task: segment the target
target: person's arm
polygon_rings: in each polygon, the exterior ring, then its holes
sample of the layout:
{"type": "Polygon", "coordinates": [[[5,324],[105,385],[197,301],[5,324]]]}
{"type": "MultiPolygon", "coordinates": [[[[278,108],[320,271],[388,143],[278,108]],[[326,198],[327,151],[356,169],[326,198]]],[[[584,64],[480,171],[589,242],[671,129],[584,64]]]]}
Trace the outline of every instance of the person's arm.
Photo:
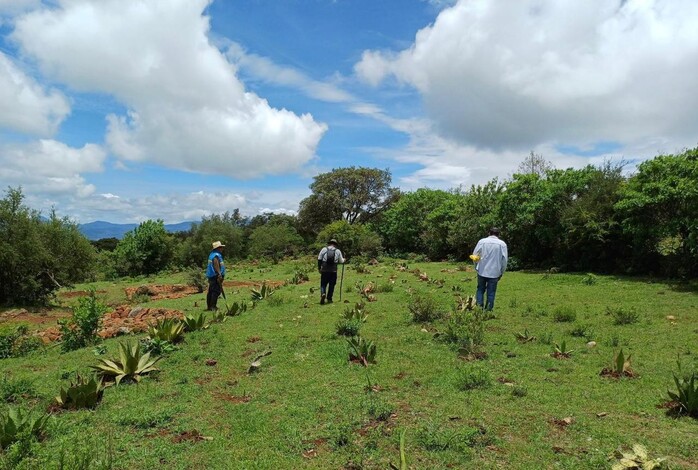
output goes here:
{"type": "Polygon", "coordinates": [[[479,241],[474,249],[472,254],[475,255],[480,256],[482,251],[482,241],[479,241]]]}
{"type": "Polygon", "coordinates": [[[318,256],[318,270],[320,273],[322,266],[322,262],[323,256],[327,251],[326,247],[325,249],[324,247],[320,252],[318,256]]]}
{"type": "Polygon", "coordinates": [[[345,262],[345,260],[340,250],[338,250],[336,251],[335,260],[336,264],[344,264],[345,262]]]}
{"type": "Polygon", "coordinates": [[[505,243],[502,245],[501,256],[501,261],[502,265],[500,279],[502,276],[506,270],[508,262],[508,249],[505,243]]]}
{"type": "Polygon", "coordinates": [[[220,265],[220,261],[218,256],[215,256],[213,260],[213,268],[219,281],[222,279],[221,269],[220,265]]]}

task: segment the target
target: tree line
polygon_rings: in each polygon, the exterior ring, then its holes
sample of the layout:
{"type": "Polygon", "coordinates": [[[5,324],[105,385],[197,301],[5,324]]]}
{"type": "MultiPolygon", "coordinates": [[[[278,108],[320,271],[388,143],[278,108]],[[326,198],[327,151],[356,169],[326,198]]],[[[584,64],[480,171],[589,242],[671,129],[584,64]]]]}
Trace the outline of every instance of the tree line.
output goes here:
{"type": "Polygon", "coordinates": [[[21,190],[9,188],[0,205],[0,304],[32,304],[45,302],[57,287],[88,279],[152,274],[170,267],[203,267],[213,240],[225,241],[227,259],[262,258],[274,261],[313,252],[334,236],[351,259],[365,259],[382,255],[439,260],[465,260],[476,243],[493,226],[498,226],[509,246],[512,268],[557,268],[561,270],[632,274],[652,274],[670,277],[691,278],[698,274],[698,147],[678,154],[661,155],[640,164],[632,175],[625,175],[623,163],[608,162],[579,169],[557,169],[540,156],[531,152],[514,175],[501,181],[496,178],[481,185],[445,191],[425,188],[403,193],[393,186],[390,170],[358,167],[340,168],[316,176],[310,187],[312,194],[301,202],[297,216],[270,213],[244,218],[237,209],[204,217],[188,231],[170,235],[161,220],[146,220],[120,240],[101,240],[90,243],[79,233],[76,223],[51,213],[48,219],[24,205],[21,190]]]}

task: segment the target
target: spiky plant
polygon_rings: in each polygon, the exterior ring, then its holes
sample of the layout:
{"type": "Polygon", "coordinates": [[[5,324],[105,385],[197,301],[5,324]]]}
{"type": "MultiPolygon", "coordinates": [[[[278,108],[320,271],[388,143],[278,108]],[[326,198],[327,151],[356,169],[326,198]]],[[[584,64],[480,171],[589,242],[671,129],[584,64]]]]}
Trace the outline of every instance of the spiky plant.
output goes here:
{"type": "Polygon", "coordinates": [[[77,375],[75,380],[66,388],[61,387],[60,393],[55,399],[59,406],[66,409],[78,409],[85,408],[94,409],[102,397],[104,388],[101,380],[92,375],[89,379],[82,376],[77,375]]]}
{"type": "Polygon", "coordinates": [[[41,414],[35,415],[31,412],[25,412],[18,408],[10,407],[0,412],[0,449],[5,449],[12,444],[16,442],[23,436],[31,436],[35,438],[39,438],[44,434],[50,415],[46,414],[41,414]]]}
{"type": "Polygon", "coordinates": [[[251,290],[251,300],[254,302],[258,302],[267,298],[274,293],[274,289],[266,284],[264,281],[259,289],[253,288],[251,290]]]}
{"type": "Polygon", "coordinates": [[[569,358],[574,350],[566,348],[566,342],[564,339],[560,344],[556,343],[554,345],[552,356],[558,358],[558,359],[563,358],[569,358]]]}
{"type": "Polygon", "coordinates": [[[365,313],[365,302],[357,302],[353,308],[347,308],[341,315],[342,319],[352,321],[357,321],[364,324],[369,316],[365,313]]]}
{"type": "Polygon", "coordinates": [[[226,305],[226,309],[225,314],[227,316],[237,316],[247,311],[247,303],[243,302],[233,302],[230,306],[226,305]]]}
{"type": "Polygon", "coordinates": [[[376,358],[377,348],[373,341],[367,340],[359,336],[346,339],[349,346],[349,360],[358,362],[366,367],[367,367],[369,363],[376,363],[376,358]]]}
{"type": "Polygon", "coordinates": [[[206,315],[202,312],[198,312],[196,313],[188,314],[183,317],[182,322],[184,326],[184,330],[188,332],[195,331],[207,328],[208,326],[206,322],[206,315]]]}
{"type": "MultiPolygon", "coordinates": [[[[631,355],[625,356],[622,349],[614,355],[612,366],[610,370],[611,375],[620,377],[625,376],[632,376],[632,371],[630,366],[631,364],[631,355]]],[[[607,371],[609,369],[604,369],[607,371]]]]}
{"type": "Polygon", "coordinates": [[[123,380],[139,382],[143,376],[151,372],[158,370],[155,365],[162,357],[151,359],[150,353],[142,354],[139,342],[132,343],[119,343],[119,357],[114,359],[99,359],[99,364],[90,367],[96,370],[100,377],[109,381],[113,380],[118,386],[123,380]]]}
{"type": "Polygon", "coordinates": [[[698,373],[695,371],[689,374],[682,373],[680,361],[677,361],[678,367],[678,374],[674,373],[673,376],[676,387],[676,392],[669,390],[667,392],[671,400],[676,403],[676,407],[679,413],[686,414],[698,418],[698,373]]]}
{"type": "Polygon", "coordinates": [[[458,295],[456,302],[456,311],[470,311],[474,310],[475,306],[475,300],[474,296],[469,296],[465,297],[458,295]]]}
{"type": "Polygon", "coordinates": [[[151,339],[157,339],[161,341],[166,341],[173,344],[181,340],[184,332],[184,324],[179,319],[173,318],[159,319],[154,325],[149,325],[148,330],[148,334],[151,339]]]}
{"type": "Polygon", "coordinates": [[[519,332],[515,333],[515,338],[520,342],[524,343],[531,342],[536,340],[535,336],[529,334],[529,332],[526,328],[523,333],[519,332]]]}

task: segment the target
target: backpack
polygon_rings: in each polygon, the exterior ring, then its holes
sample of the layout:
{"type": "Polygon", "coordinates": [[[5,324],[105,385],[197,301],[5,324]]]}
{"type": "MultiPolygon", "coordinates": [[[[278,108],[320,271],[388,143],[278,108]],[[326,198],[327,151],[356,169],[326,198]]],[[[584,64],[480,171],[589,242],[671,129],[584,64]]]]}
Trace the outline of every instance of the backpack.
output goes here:
{"type": "Polygon", "coordinates": [[[327,268],[332,269],[335,265],[335,258],[336,248],[332,247],[328,247],[327,250],[326,255],[326,259],[322,261],[323,269],[327,268]]]}

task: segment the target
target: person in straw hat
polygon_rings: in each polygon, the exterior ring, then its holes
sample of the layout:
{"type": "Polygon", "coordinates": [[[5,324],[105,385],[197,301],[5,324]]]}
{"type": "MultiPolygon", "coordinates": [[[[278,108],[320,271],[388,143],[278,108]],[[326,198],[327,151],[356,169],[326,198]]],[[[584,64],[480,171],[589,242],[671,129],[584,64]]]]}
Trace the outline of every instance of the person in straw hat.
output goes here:
{"type": "Polygon", "coordinates": [[[207,297],[207,310],[212,311],[217,310],[217,301],[222,292],[223,281],[226,273],[223,255],[222,253],[225,246],[219,241],[212,242],[212,250],[208,258],[208,262],[206,270],[206,275],[209,282],[207,297]]]}

